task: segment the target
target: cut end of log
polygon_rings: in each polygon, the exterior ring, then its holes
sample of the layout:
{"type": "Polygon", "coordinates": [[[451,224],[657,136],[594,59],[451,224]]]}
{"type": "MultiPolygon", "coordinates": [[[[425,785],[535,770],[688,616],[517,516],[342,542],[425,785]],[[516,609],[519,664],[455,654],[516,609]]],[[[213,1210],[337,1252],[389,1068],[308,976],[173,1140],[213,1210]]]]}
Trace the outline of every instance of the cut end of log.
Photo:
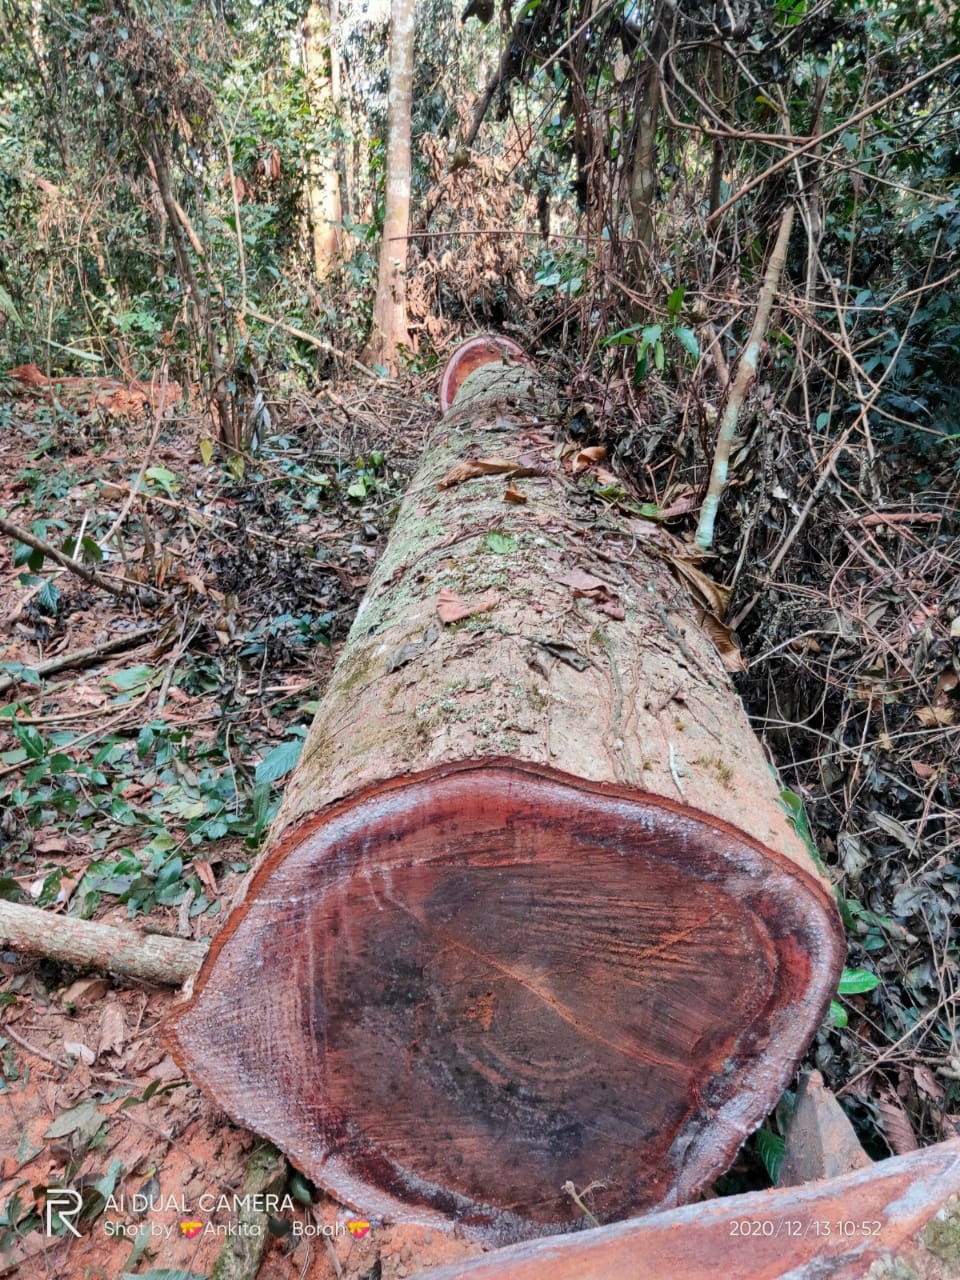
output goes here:
{"type": "Polygon", "coordinates": [[[521,347],[514,341],[504,336],[492,334],[482,334],[469,339],[459,345],[448,360],[443,372],[440,387],[440,401],[444,414],[451,407],[459,389],[470,374],[485,364],[512,360],[530,366],[531,362],[521,347]]]}
{"type": "Polygon", "coordinates": [[[828,1005],[842,961],[843,941],[829,893],[815,876],[715,819],[662,798],[576,780],[538,766],[486,761],[452,766],[384,784],[289,832],[261,867],[244,906],[234,913],[202,968],[192,1000],[174,1015],[166,1034],[181,1064],[235,1120],[267,1136],[319,1185],[367,1215],[424,1221],[454,1218],[483,1237],[501,1242],[584,1226],[584,1210],[563,1186],[592,1187],[589,1209],[601,1221],[684,1202],[724,1169],[743,1140],[774,1104],[828,1005]]]}

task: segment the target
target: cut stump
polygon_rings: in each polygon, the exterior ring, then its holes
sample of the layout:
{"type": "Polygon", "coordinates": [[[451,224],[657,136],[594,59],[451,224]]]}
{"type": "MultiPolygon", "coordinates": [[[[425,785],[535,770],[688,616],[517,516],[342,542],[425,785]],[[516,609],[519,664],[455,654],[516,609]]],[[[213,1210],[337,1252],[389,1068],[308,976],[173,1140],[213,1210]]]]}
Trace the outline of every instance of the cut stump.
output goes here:
{"type": "Polygon", "coordinates": [[[722,1169],[775,1103],[834,994],[845,949],[832,895],[780,805],[778,787],[681,579],[697,576],[676,542],[651,522],[602,514],[563,464],[550,390],[529,366],[500,359],[494,342],[487,362],[469,374],[425,452],[289,784],[267,854],[205,961],[192,999],[171,1021],[168,1040],[185,1070],[237,1121],[268,1137],[329,1193],[368,1216],[460,1224],[500,1242],[579,1227],[584,1215],[565,1185],[603,1184],[590,1198],[600,1221],[688,1201],[722,1169]]]}

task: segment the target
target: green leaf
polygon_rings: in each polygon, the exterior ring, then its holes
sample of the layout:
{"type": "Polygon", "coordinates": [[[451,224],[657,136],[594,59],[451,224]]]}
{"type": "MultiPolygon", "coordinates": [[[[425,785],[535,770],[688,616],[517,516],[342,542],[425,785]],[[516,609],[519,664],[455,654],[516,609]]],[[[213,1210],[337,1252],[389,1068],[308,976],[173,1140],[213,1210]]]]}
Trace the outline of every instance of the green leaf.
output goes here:
{"type": "Polygon", "coordinates": [[[511,554],[517,550],[518,542],[514,536],[494,531],[486,535],[485,544],[488,549],[498,554],[511,554]]]}
{"type": "Polygon", "coordinates": [[[829,1008],[828,1019],[831,1025],[837,1028],[845,1028],[848,1024],[848,1015],[842,1005],[837,1000],[831,1000],[829,1008]]]}
{"type": "Polygon", "coordinates": [[[694,359],[698,359],[700,355],[700,349],[698,340],[692,329],[685,326],[677,326],[674,331],[676,337],[683,347],[694,359]]]}
{"type": "Polygon", "coordinates": [[[879,984],[880,980],[876,974],[870,971],[862,969],[853,970],[845,969],[842,974],[838,988],[838,995],[848,995],[864,993],[874,990],[879,984]]]}
{"type": "Polygon", "coordinates": [[[23,327],[23,322],[10,295],[2,285],[0,285],[0,312],[5,314],[18,326],[23,327]]]}
{"type": "Polygon", "coordinates": [[[120,1160],[115,1159],[110,1163],[107,1173],[94,1184],[95,1190],[106,1200],[112,1195],[115,1189],[117,1180],[124,1166],[120,1160]]]}
{"type": "Polygon", "coordinates": [[[47,579],[38,592],[37,597],[38,606],[48,615],[52,617],[56,615],[61,597],[61,591],[52,579],[47,579]]]}
{"type": "Polygon", "coordinates": [[[605,347],[612,345],[626,345],[632,343],[634,336],[641,327],[639,324],[634,324],[626,328],[621,329],[601,340],[600,346],[605,347]]]}
{"type": "Polygon", "coordinates": [[[686,291],[684,287],[678,287],[673,290],[669,296],[667,305],[669,314],[673,317],[678,316],[681,310],[686,291]]]}
{"type": "Polygon", "coordinates": [[[785,1152],[785,1142],[783,1137],[766,1128],[762,1128],[755,1133],[755,1145],[769,1177],[772,1183],[776,1184],[785,1152]]]}
{"type": "Polygon", "coordinates": [[[179,881],[183,868],[183,863],[181,857],[173,857],[160,870],[156,879],[156,887],[159,891],[179,881]]]}
{"type": "Polygon", "coordinates": [[[172,472],[162,466],[155,466],[147,469],[144,474],[146,479],[162,487],[169,497],[174,497],[176,489],[180,487],[179,478],[172,472]]]}
{"type": "Polygon", "coordinates": [[[43,1135],[46,1140],[63,1137],[79,1132],[90,1136],[98,1130],[104,1117],[99,1111],[94,1101],[89,1099],[59,1115],[43,1135]]]}
{"type": "Polygon", "coordinates": [[[19,901],[24,897],[23,892],[17,880],[9,876],[0,876],[0,900],[15,902],[19,901]]]}
{"type": "Polygon", "coordinates": [[[150,666],[142,664],[113,674],[105,679],[104,683],[110,685],[123,692],[130,692],[144,689],[149,682],[156,674],[156,669],[150,666]]]}
{"type": "Polygon", "coordinates": [[[203,437],[199,442],[199,450],[202,462],[205,467],[209,466],[214,453],[214,443],[209,437],[203,437]]]}
{"type": "Polygon", "coordinates": [[[78,558],[78,544],[76,539],[73,535],[65,539],[61,548],[65,555],[75,560],[79,559],[83,563],[102,563],[103,554],[101,549],[96,541],[87,535],[80,540],[79,547],[80,553],[78,558]]]}
{"type": "Polygon", "coordinates": [[[271,750],[263,760],[257,765],[255,773],[255,783],[259,783],[276,781],[291,772],[298,762],[303,746],[303,739],[296,738],[286,740],[271,750]]]}
{"type": "Polygon", "coordinates": [[[289,1185],[291,1196],[300,1204],[307,1206],[312,1205],[313,1197],[309,1185],[303,1175],[293,1169],[290,1176],[289,1185]]]}
{"type": "Polygon", "coordinates": [[[253,835],[255,839],[259,839],[266,827],[269,820],[270,800],[270,783],[265,781],[257,783],[254,787],[252,795],[252,809],[254,825],[253,835]]]}
{"type": "Polygon", "coordinates": [[[351,484],[346,491],[349,497],[361,500],[365,499],[367,495],[367,484],[364,478],[360,477],[351,484]]]}
{"type": "Polygon", "coordinates": [[[149,725],[142,727],[138,734],[136,747],[138,759],[143,759],[149,752],[154,745],[155,735],[153,728],[149,725]]]}
{"type": "Polygon", "coordinates": [[[46,747],[39,733],[34,728],[24,725],[14,725],[14,733],[30,759],[39,760],[46,756],[46,747]]]}
{"type": "Polygon", "coordinates": [[[78,359],[93,363],[103,363],[103,358],[99,355],[70,346],[64,345],[49,338],[42,338],[48,345],[62,351],[71,356],[78,359]]]}
{"type": "Polygon", "coordinates": [[[5,662],[0,664],[0,670],[4,671],[15,680],[20,680],[27,684],[38,685],[42,682],[40,674],[34,669],[19,662],[5,662]]]}

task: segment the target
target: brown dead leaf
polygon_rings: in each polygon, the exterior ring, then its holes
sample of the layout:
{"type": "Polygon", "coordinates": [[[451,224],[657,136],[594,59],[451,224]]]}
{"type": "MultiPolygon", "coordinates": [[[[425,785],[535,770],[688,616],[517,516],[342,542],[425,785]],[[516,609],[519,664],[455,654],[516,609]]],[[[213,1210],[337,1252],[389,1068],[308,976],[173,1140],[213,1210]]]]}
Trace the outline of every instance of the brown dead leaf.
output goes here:
{"type": "Polygon", "coordinates": [[[955,690],[960,682],[956,673],[951,666],[947,666],[938,679],[934,696],[939,700],[942,696],[955,690]]]}
{"type": "Polygon", "coordinates": [[[489,474],[514,474],[521,468],[519,462],[498,458],[486,458],[475,460],[467,460],[456,465],[445,475],[438,485],[439,489],[446,489],[470,479],[489,474]]]}
{"type": "Polygon", "coordinates": [[[878,1109],[883,1128],[889,1144],[896,1155],[905,1155],[919,1148],[909,1117],[900,1101],[891,1091],[878,1102],[878,1109]]]}
{"type": "Polygon", "coordinates": [[[37,834],[32,847],[35,854],[51,855],[66,854],[89,855],[91,851],[89,842],[57,831],[55,828],[46,828],[37,834]]]}
{"type": "Polygon", "coordinates": [[[109,695],[97,686],[84,682],[79,682],[74,687],[72,693],[74,699],[86,706],[95,707],[101,707],[109,701],[109,695]]]}
{"type": "Polygon", "coordinates": [[[625,620],[625,612],[614,589],[607,583],[580,569],[573,569],[554,576],[554,581],[570,588],[574,597],[590,599],[601,611],[614,620],[625,620]]]}
{"type": "Polygon", "coordinates": [[[596,479],[602,486],[614,486],[622,484],[620,478],[605,468],[598,466],[595,472],[596,479]]]}
{"type": "Polygon", "coordinates": [[[123,1011],[122,1007],[118,1001],[111,1001],[105,1007],[102,1015],[99,1050],[100,1055],[111,1052],[119,1053],[123,1047],[125,1040],[125,1027],[123,1011]]]}
{"type": "Polygon", "coordinates": [[[572,467],[573,474],[578,474],[592,465],[604,460],[606,456],[606,448],[602,446],[592,446],[579,450],[573,458],[572,467]]]}
{"type": "Polygon", "coordinates": [[[701,627],[715,646],[725,669],[730,672],[741,672],[747,669],[738,645],[731,630],[712,613],[704,611],[699,619],[701,627]]]}
{"type": "Polygon", "coordinates": [[[804,635],[790,641],[789,647],[796,652],[806,652],[817,654],[821,653],[821,647],[815,638],[808,635],[804,635]]]}
{"type": "Polygon", "coordinates": [[[952,707],[934,707],[927,706],[919,709],[916,713],[917,718],[924,727],[932,728],[950,725],[954,723],[955,712],[952,707]]]}
{"type": "Polygon", "coordinates": [[[607,583],[579,569],[573,569],[554,576],[553,580],[561,585],[567,586],[576,593],[587,594],[600,590],[607,593],[611,592],[607,583]]]}
{"type": "Polygon", "coordinates": [[[934,768],[924,762],[912,759],[910,763],[915,774],[922,780],[928,780],[934,776],[936,772],[934,768]]]}
{"type": "Polygon", "coordinates": [[[71,984],[66,990],[62,992],[60,998],[63,1005],[81,1006],[91,1004],[102,999],[112,987],[108,979],[101,977],[89,977],[80,979],[71,984]]]}
{"type": "Polygon", "coordinates": [[[193,863],[193,867],[205,888],[212,898],[216,898],[218,894],[218,890],[213,872],[209,862],[201,859],[194,859],[193,863]]]}
{"type": "Polygon", "coordinates": [[[468,605],[453,593],[443,588],[437,596],[437,612],[441,622],[445,624],[449,624],[480,613],[494,609],[499,602],[499,598],[489,593],[473,604],[468,605]]]}
{"type": "Polygon", "coordinates": [[[504,492],[503,499],[504,502],[516,504],[524,504],[528,501],[527,497],[511,483],[504,492]]]}
{"type": "Polygon", "coordinates": [[[940,1102],[945,1098],[944,1089],[929,1068],[921,1064],[913,1067],[913,1074],[914,1080],[920,1092],[926,1095],[935,1101],[940,1102]]]}
{"type": "Polygon", "coordinates": [[[729,602],[730,591],[707,576],[685,557],[670,555],[667,560],[674,567],[707,610],[718,618],[722,618],[729,602]]]}
{"type": "Polygon", "coordinates": [[[661,507],[657,513],[658,520],[668,520],[677,518],[696,509],[699,504],[699,500],[695,491],[688,487],[673,496],[668,504],[661,507]]]}

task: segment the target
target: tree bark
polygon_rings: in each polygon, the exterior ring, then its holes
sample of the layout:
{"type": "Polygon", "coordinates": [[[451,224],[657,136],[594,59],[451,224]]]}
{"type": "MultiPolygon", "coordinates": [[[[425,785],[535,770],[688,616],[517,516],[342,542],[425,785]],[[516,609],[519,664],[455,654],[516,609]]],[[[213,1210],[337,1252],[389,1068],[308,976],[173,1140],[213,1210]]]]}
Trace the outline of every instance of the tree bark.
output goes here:
{"type": "Polygon", "coordinates": [[[5,948],[31,955],[38,955],[76,966],[168,985],[181,985],[194,976],[207,950],[206,944],[88,921],[32,907],[0,900],[0,940],[5,948]]]}
{"type": "Polygon", "coordinates": [[[957,1237],[960,1224],[960,1140],[953,1140],[843,1176],[803,1187],[731,1196],[565,1238],[542,1239],[459,1264],[422,1273],[419,1280],[609,1280],[613,1277],[650,1276],[681,1280],[821,1280],[897,1280],[901,1277],[948,1277],[958,1275],[957,1237]],[[946,1205],[946,1217],[934,1218],[946,1205]]]}
{"type": "Polygon", "coordinates": [[[366,365],[379,365],[393,376],[399,371],[399,347],[410,345],[406,314],[406,271],[411,185],[411,131],[414,31],[414,0],[392,0],[391,15],[385,210],[372,330],[361,358],[366,365]]]}
{"type": "Polygon", "coordinates": [[[630,204],[633,217],[637,276],[642,283],[658,274],[652,263],[655,235],[654,208],[657,184],[657,140],[662,82],[660,63],[667,41],[663,6],[657,5],[654,14],[648,52],[641,80],[642,87],[635,108],[634,139],[630,178],[630,204]]]}
{"type": "Polygon", "coordinates": [[[342,253],[340,181],[336,149],[329,135],[336,119],[338,110],[330,35],[331,21],[329,0],[313,0],[308,9],[304,24],[304,60],[311,113],[314,123],[314,147],[307,166],[306,185],[306,201],[309,212],[312,239],[314,275],[318,283],[323,283],[341,263],[342,253]]]}
{"type": "Polygon", "coordinates": [[[369,1215],[443,1222],[453,1216],[479,1235],[501,1241],[577,1227],[584,1214],[563,1186],[599,1184],[590,1208],[600,1221],[689,1200],[722,1169],[775,1103],[834,994],[845,950],[832,895],[780,807],[777,786],[715,651],[670,567],[681,571],[679,543],[651,522],[583,511],[584,491],[557,460],[562,448],[551,389],[526,364],[500,359],[491,339],[491,361],[470,373],[425,451],[285,795],[268,854],[214,945],[191,1000],[170,1021],[169,1042],[184,1067],[232,1117],[266,1135],[335,1197],[369,1215]]]}

